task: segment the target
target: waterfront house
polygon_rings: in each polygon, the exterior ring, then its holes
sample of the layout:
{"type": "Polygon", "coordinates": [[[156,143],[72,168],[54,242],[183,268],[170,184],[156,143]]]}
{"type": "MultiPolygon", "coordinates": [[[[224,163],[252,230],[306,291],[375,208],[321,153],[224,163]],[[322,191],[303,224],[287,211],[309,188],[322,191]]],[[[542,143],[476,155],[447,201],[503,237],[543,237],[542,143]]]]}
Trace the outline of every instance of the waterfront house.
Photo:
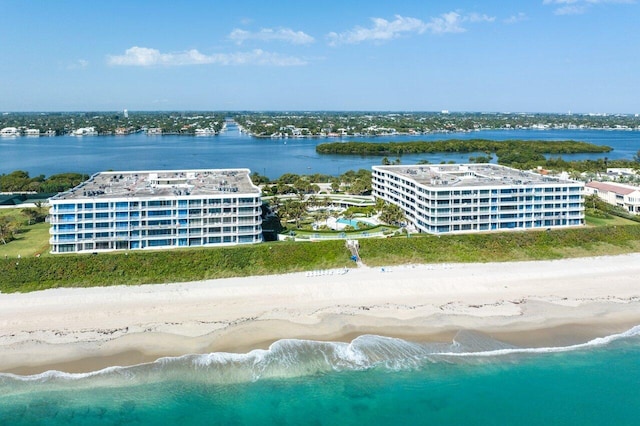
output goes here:
{"type": "Polygon", "coordinates": [[[585,185],[585,193],[589,195],[594,194],[610,204],[623,208],[633,214],[640,214],[640,187],[636,186],[610,182],[605,182],[591,181],[585,185]]]}
{"type": "Polygon", "coordinates": [[[0,136],[3,137],[13,137],[20,136],[20,134],[19,130],[15,127],[6,127],[0,130],[0,136]]]}
{"type": "Polygon", "coordinates": [[[85,127],[83,128],[79,128],[75,130],[71,133],[71,135],[76,136],[94,136],[98,134],[98,133],[95,129],[95,127],[85,127]]]}

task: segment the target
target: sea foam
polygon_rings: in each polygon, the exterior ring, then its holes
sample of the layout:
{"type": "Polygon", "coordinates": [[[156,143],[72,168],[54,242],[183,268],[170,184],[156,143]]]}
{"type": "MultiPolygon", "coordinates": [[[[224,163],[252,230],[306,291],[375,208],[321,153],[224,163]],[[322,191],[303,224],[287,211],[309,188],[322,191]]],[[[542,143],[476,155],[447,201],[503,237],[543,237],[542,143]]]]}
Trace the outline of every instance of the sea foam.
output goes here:
{"type": "Polygon", "coordinates": [[[640,324],[624,332],[594,339],[581,344],[557,347],[524,348],[511,345],[490,338],[480,333],[462,331],[458,333],[452,343],[418,343],[396,338],[373,335],[362,335],[349,342],[329,342],[294,339],[285,339],[274,342],[268,349],[258,349],[242,354],[220,352],[161,358],[153,362],[125,367],[115,366],[88,373],[68,373],[57,371],[48,371],[40,374],[24,376],[6,373],[0,375],[0,395],[13,394],[32,391],[35,384],[40,390],[66,388],[123,387],[163,382],[169,380],[199,382],[210,384],[227,384],[257,381],[263,379],[287,379],[340,371],[354,371],[374,368],[394,371],[427,368],[431,365],[441,363],[472,363],[501,362],[507,357],[533,356],[554,353],[584,350],[610,345],[614,342],[640,336],[640,324]]]}

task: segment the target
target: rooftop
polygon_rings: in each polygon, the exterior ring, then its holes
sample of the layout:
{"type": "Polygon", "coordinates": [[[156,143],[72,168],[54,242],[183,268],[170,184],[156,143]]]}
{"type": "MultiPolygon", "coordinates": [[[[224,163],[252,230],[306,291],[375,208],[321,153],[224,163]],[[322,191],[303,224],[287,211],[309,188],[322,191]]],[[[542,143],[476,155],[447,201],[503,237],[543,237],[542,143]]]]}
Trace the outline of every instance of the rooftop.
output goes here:
{"type": "Polygon", "coordinates": [[[145,198],[214,195],[240,193],[251,193],[260,194],[260,190],[252,184],[249,169],[211,169],[207,170],[157,171],[102,172],[95,174],[88,180],[68,191],[54,196],[51,200],[96,199],[136,197],[145,198]]]}
{"type": "Polygon", "coordinates": [[[616,194],[623,195],[628,195],[636,191],[640,191],[640,187],[613,183],[609,183],[594,181],[592,181],[586,184],[587,187],[594,188],[600,191],[612,192],[616,194]]]}
{"type": "Polygon", "coordinates": [[[415,181],[420,184],[428,186],[442,186],[457,187],[497,185],[511,186],[516,185],[542,185],[546,184],[553,185],[560,183],[577,183],[576,181],[524,171],[493,164],[447,164],[445,165],[408,165],[374,166],[374,169],[395,173],[415,181]]]}

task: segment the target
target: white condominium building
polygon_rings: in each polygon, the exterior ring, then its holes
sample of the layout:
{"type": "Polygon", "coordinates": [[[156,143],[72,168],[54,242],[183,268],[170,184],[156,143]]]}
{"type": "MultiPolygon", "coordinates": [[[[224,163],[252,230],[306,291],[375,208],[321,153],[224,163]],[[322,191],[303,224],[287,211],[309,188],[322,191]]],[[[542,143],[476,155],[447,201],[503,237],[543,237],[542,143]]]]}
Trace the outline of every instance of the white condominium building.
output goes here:
{"type": "Polygon", "coordinates": [[[584,225],[584,212],[583,183],[577,181],[560,179],[491,164],[469,164],[465,165],[418,165],[374,166],[372,176],[373,195],[398,206],[402,209],[408,222],[420,231],[434,234],[561,227],[584,225]]]}
{"type": "Polygon", "coordinates": [[[595,194],[602,199],[613,205],[624,208],[624,209],[633,214],[640,214],[640,187],[611,182],[603,182],[593,181],[585,184],[585,191],[587,195],[595,194]]]}
{"type": "Polygon", "coordinates": [[[50,241],[52,253],[85,252],[241,244],[262,242],[260,189],[251,182],[249,169],[224,169],[216,170],[149,171],[125,172],[104,172],[93,175],[90,179],[69,191],[56,195],[50,199],[50,241]]]}

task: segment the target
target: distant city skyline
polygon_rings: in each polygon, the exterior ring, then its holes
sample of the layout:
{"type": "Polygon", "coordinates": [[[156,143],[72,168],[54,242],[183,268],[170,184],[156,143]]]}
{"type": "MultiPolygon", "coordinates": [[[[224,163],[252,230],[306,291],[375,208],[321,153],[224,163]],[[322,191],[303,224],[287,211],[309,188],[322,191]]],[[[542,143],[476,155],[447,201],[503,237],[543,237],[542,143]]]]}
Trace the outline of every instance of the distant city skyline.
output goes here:
{"type": "Polygon", "coordinates": [[[413,0],[352,2],[237,1],[232,3],[215,1],[128,1],[90,2],[75,0],[56,2],[4,0],[0,50],[0,113],[30,111],[147,111],[159,110],[346,111],[447,111],[640,114],[640,57],[633,52],[639,41],[640,6],[636,0],[541,0],[516,2],[455,0],[445,3],[413,0]]]}

